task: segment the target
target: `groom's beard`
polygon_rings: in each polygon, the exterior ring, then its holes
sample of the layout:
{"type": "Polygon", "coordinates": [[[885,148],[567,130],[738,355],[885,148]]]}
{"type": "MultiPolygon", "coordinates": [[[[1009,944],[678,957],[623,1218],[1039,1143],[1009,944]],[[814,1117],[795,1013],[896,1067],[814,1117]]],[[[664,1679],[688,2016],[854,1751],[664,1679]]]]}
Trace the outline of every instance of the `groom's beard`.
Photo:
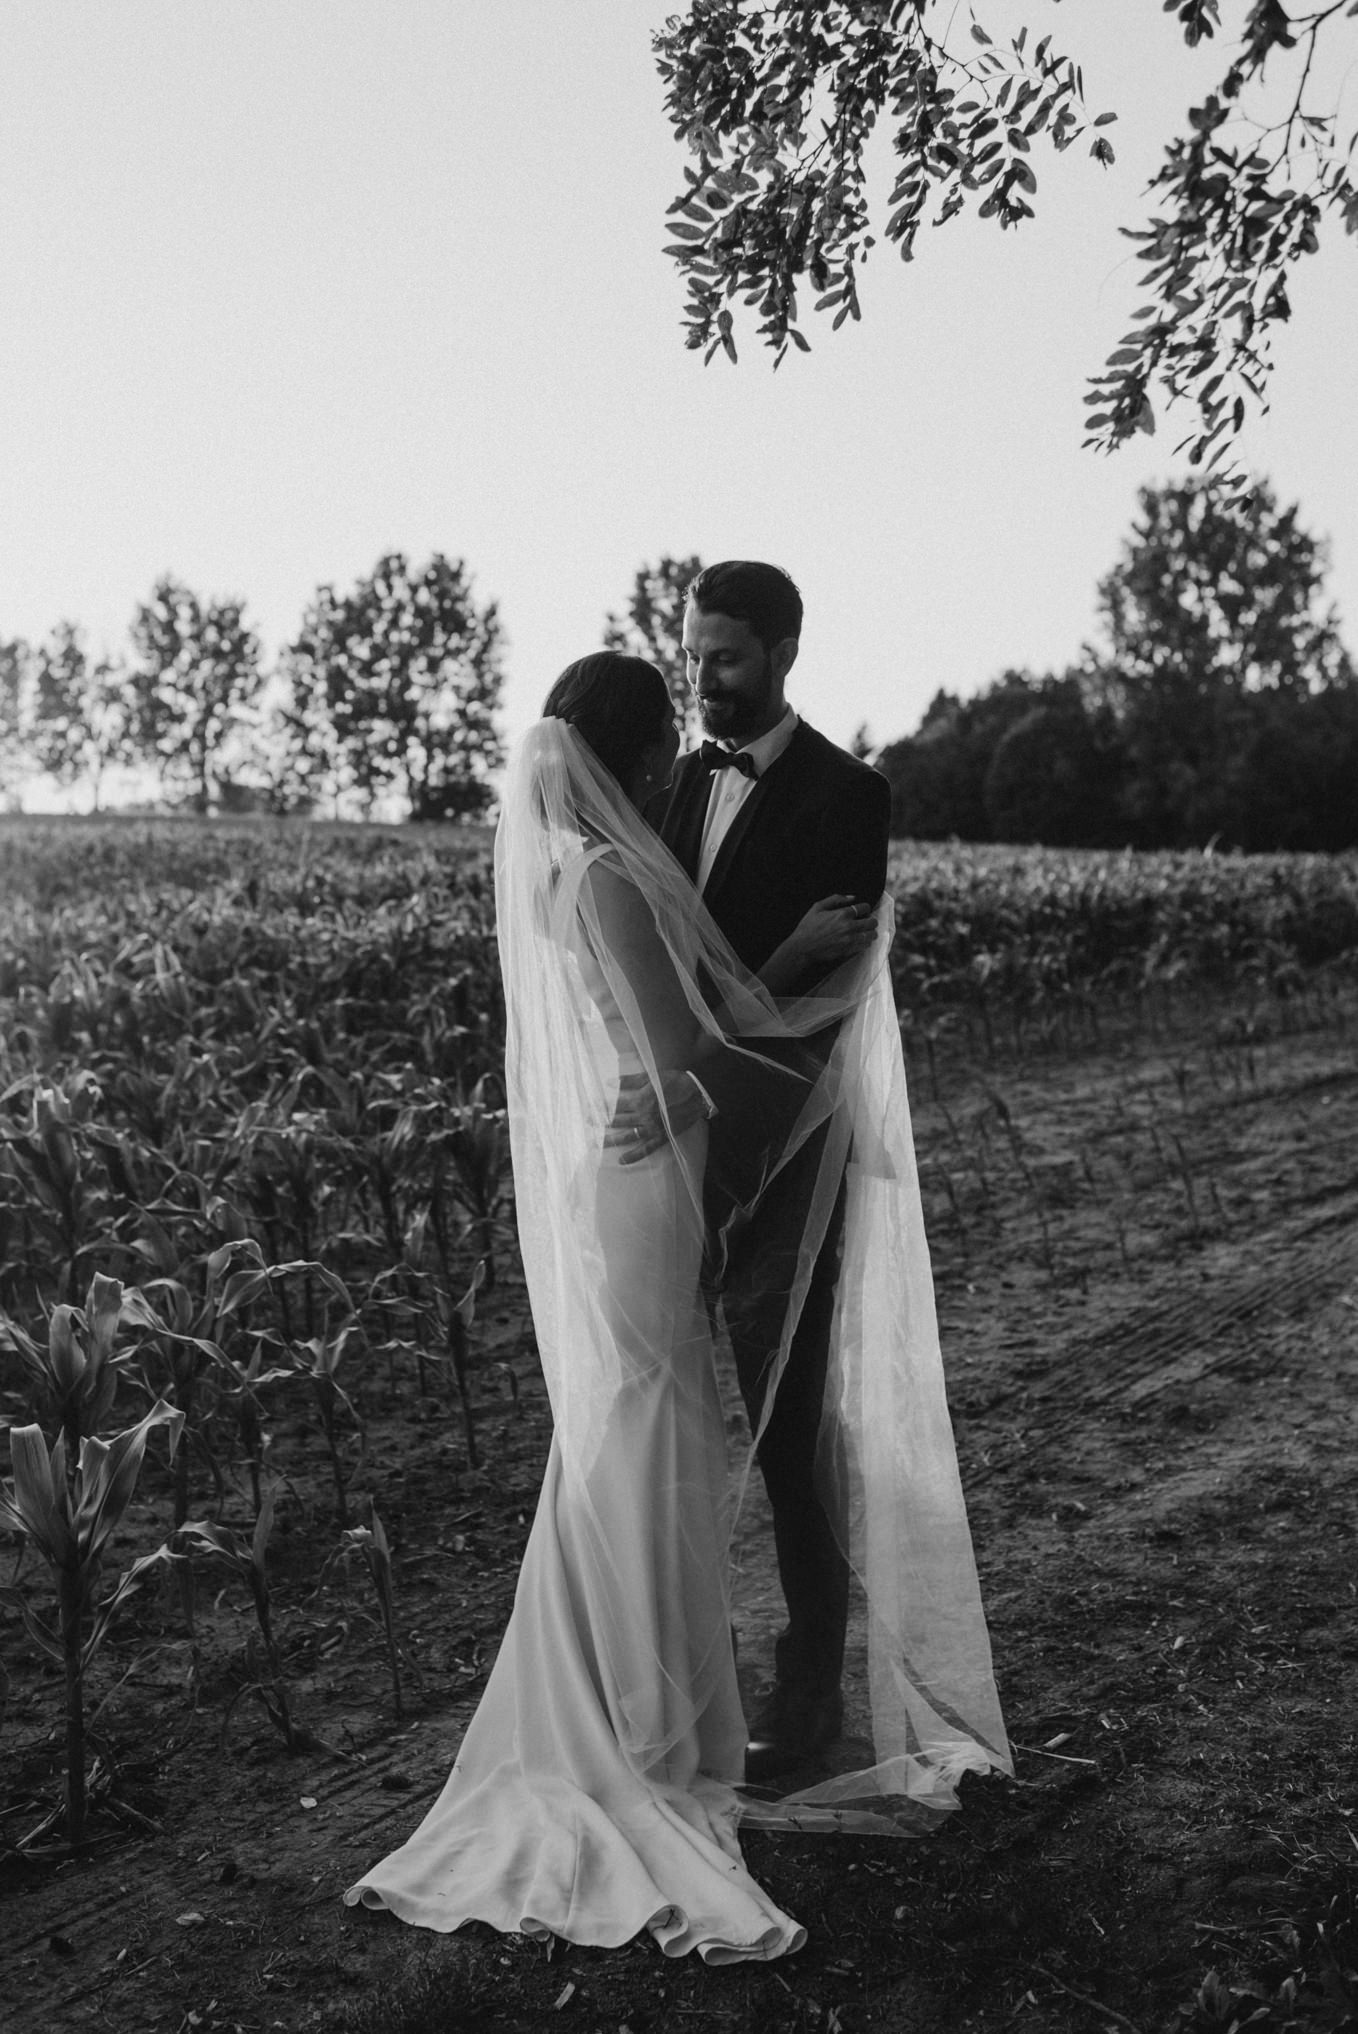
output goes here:
{"type": "Polygon", "coordinates": [[[698,699],[699,715],[704,734],[712,739],[738,746],[744,740],[762,731],[766,721],[774,684],[771,655],[766,649],[758,689],[753,692],[728,693],[717,689],[698,699]]]}

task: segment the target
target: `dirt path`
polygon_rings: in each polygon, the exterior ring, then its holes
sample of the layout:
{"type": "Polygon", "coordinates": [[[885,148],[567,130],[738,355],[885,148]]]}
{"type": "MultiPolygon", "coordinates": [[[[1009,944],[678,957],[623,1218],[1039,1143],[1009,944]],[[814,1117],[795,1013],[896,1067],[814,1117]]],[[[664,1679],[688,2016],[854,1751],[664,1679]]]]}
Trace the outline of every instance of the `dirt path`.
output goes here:
{"type": "MultiPolygon", "coordinates": [[[[916,1079],[916,1119],[958,1442],[1017,1768],[926,1844],[750,1838],[750,1863],[812,1931],[809,1950],[780,1967],[725,1973],[668,1965],[644,1943],[612,1956],[536,1950],[478,1932],[438,1941],[338,1907],[337,1890],[410,1827],[442,1779],[502,1621],[541,1461],[544,1423],[513,1294],[493,1332],[522,1382],[522,1417],[502,1398],[486,1416],[489,1470],[470,1475],[449,1422],[404,1409],[377,1423],[369,1487],[399,1490],[400,1619],[420,1668],[420,1706],[404,1727],[392,1723],[379,1650],[350,1605],[296,1601],[298,1699],[315,1728],[351,1758],[289,1761],[244,1707],[224,1756],[216,1748],[217,1710],[185,1705],[173,1651],[134,1674],[105,1716],[160,1833],[116,1842],[62,1872],[10,1870],[2,1883],[0,1991],[10,2029],[216,2029],[369,2028],[833,2028],[1083,2030],[1124,2020],[1150,2034],[1209,1966],[1245,1957],[1271,1915],[1298,1912],[1345,1869],[1358,1802],[1358,1628],[1353,1537],[1358,1451],[1358,1078],[1351,1026],[1267,1038],[1214,1019],[1151,1049],[1134,1041],[1077,1059],[938,1071],[938,1090],[916,1079]]],[[[7,1730],[30,1785],[53,1690],[30,1674],[7,1730]]],[[[216,1639],[226,1658],[244,1635],[228,1608],[216,1639]]]]}

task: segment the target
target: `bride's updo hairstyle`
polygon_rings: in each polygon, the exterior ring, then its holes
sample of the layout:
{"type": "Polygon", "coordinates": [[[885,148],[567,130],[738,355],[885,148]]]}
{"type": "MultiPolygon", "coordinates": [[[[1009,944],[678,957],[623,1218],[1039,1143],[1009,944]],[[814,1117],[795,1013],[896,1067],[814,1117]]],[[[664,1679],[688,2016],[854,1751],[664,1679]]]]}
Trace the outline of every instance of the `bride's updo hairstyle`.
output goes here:
{"type": "Polygon", "coordinates": [[[623,786],[628,784],[639,766],[643,750],[654,747],[663,737],[670,696],[663,674],[646,660],[613,651],[599,651],[569,664],[553,685],[542,707],[543,718],[559,718],[574,727],[602,764],[623,786]]]}

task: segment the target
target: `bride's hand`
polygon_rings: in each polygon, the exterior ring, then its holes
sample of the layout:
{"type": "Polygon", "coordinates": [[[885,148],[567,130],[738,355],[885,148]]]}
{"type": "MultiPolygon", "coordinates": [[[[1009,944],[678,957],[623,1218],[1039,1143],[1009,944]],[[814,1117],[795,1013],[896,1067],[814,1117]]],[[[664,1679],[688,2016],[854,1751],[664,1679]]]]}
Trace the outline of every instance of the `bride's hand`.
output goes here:
{"type": "Polygon", "coordinates": [[[604,1132],[605,1149],[616,1150],[623,1165],[640,1162],[679,1136],[708,1114],[701,1091],[686,1071],[670,1069],[661,1075],[665,1106],[663,1115],[658,1096],[646,1074],[625,1075],[622,1079],[614,1112],[604,1132]]]}
{"type": "Polygon", "coordinates": [[[800,964],[828,969],[862,953],[872,945],[876,932],[876,914],[872,906],[843,893],[836,893],[819,900],[806,913],[793,931],[788,944],[793,947],[800,964]]]}

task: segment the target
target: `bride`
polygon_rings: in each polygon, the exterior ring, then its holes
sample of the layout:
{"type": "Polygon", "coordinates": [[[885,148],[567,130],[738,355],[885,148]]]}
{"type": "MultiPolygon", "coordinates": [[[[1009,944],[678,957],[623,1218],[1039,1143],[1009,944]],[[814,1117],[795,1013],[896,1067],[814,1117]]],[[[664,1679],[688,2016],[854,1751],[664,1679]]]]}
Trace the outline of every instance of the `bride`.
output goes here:
{"type": "Polygon", "coordinates": [[[344,1896],[443,1932],[476,1918],[509,1932],[615,1946],[648,1928],[665,1951],[723,1962],[795,1951],[806,1936],[744,1870],[737,1823],[777,1828],[919,1832],[954,1805],[961,1773],[1009,1768],[946,1406],[887,954],[892,908],[884,901],[871,945],[834,899],[814,908],[764,970],[772,983],[825,969],[815,995],[780,1003],[739,962],[640,808],[671,773],[680,744],[666,682],[650,664],[605,651],[565,671],[511,763],[496,844],[497,921],[507,1010],[506,1076],[521,1251],[555,1426],[551,1452],[504,1642],[443,1790],[416,1832],[344,1896]],[[720,1372],[723,1245],[794,1153],[821,1153],[799,1247],[773,1254],[790,1289],[762,1417],[767,1420],[804,1288],[843,1182],[847,1182],[844,1246],[820,1443],[824,1493],[855,1579],[848,1680],[862,1691],[833,1766],[779,1799],[742,1789],[745,1733],[731,1622],[768,1572],[749,1464],[730,1476],[720,1372]],[[704,1071],[721,1071],[722,1119],[716,1123],[704,1071]],[[653,1097],[655,1135],[641,1132],[635,1096],[653,1097]]]}

